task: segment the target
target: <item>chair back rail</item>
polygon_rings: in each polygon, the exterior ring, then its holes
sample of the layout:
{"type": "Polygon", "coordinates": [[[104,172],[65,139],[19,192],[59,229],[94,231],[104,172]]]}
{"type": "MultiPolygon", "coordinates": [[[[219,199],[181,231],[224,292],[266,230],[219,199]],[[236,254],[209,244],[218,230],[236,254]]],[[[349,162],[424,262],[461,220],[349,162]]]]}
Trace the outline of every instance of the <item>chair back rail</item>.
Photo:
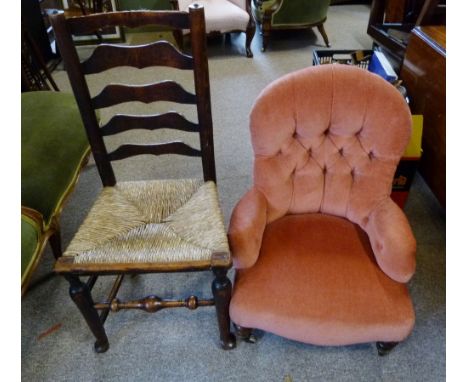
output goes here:
{"type": "Polygon", "coordinates": [[[95,109],[104,108],[127,102],[138,101],[145,103],[151,103],[157,101],[164,101],[175,102],[185,104],[196,104],[196,95],[187,91],[180,85],[173,81],[165,81],[148,85],[137,86],[133,86],[118,84],[111,84],[106,86],[97,96],[92,99],[92,104],[95,109]]]}
{"type": "Polygon", "coordinates": [[[188,12],[170,11],[131,11],[102,13],[65,19],[63,14],[51,15],[51,21],[56,37],[89,139],[100,176],[104,186],[114,186],[116,181],[111,162],[132,156],[146,154],[158,155],[167,154],[176,154],[190,156],[201,156],[205,181],[216,181],[208,67],[206,52],[205,20],[203,7],[192,3],[188,12]],[[107,44],[99,45],[87,60],[80,62],[73,40],[71,35],[90,34],[106,27],[123,26],[131,28],[154,24],[175,29],[190,29],[191,55],[183,54],[168,42],[159,42],[137,46],[118,46],[107,44]],[[193,70],[194,76],[195,94],[190,93],[175,81],[164,81],[157,83],[141,85],[108,84],[96,97],[92,98],[84,75],[97,73],[119,66],[129,66],[139,68],[151,66],[167,66],[184,70],[193,70]],[[152,145],[142,145],[124,144],[111,153],[107,151],[103,137],[132,129],[156,130],[162,128],[167,128],[200,133],[200,151],[181,142],[174,142],[152,145]],[[198,124],[189,121],[179,114],[174,112],[156,115],[137,116],[131,115],[114,115],[103,128],[99,127],[94,110],[132,101],[148,102],[165,101],[196,105],[198,117],[198,124]]]}
{"type": "Polygon", "coordinates": [[[121,114],[113,116],[108,123],[101,127],[101,134],[104,136],[114,135],[115,134],[133,129],[137,129],[154,130],[164,128],[169,128],[189,132],[199,132],[199,125],[189,121],[179,113],[175,112],[169,112],[163,114],[142,116],[128,115],[123,115],[121,114]]]}
{"type": "Polygon", "coordinates": [[[188,12],[170,11],[160,11],[156,12],[140,11],[123,11],[117,12],[98,13],[89,15],[70,18],[67,22],[70,33],[76,35],[96,33],[95,31],[102,28],[111,27],[124,26],[129,28],[133,28],[151,25],[157,25],[174,29],[190,29],[190,18],[188,12]]]}
{"type": "Polygon", "coordinates": [[[193,148],[185,143],[178,141],[152,145],[138,145],[128,144],[122,145],[112,152],[108,154],[108,159],[112,161],[124,159],[133,156],[147,154],[157,155],[170,154],[176,154],[188,156],[201,156],[201,151],[193,148]]]}
{"type": "Polygon", "coordinates": [[[192,57],[180,53],[171,43],[164,41],[157,42],[139,46],[119,46],[108,44],[99,45],[88,59],[82,63],[82,66],[84,74],[95,74],[119,66],[128,66],[138,68],[143,68],[151,66],[167,66],[179,69],[193,69],[193,61],[192,57]]]}

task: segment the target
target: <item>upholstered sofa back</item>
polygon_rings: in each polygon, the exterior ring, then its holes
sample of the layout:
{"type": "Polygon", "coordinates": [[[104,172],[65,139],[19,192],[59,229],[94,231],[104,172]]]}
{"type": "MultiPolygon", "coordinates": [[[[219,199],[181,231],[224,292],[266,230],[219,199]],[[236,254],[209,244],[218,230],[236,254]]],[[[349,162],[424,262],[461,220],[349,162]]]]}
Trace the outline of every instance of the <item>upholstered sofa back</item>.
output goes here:
{"type": "Polygon", "coordinates": [[[319,212],[344,217],[362,226],[366,225],[370,211],[389,196],[395,169],[411,135],[411,113],[401,94],[390,84],[376,75],[357,67],[333,64],[312,67],[289,74],[270,84],[258,97],[251,112],[250,123],[252,142],[255,156],[254,171],[254,184],[268,199],[268,223],[288,213],[312,213],[319,212]]]}

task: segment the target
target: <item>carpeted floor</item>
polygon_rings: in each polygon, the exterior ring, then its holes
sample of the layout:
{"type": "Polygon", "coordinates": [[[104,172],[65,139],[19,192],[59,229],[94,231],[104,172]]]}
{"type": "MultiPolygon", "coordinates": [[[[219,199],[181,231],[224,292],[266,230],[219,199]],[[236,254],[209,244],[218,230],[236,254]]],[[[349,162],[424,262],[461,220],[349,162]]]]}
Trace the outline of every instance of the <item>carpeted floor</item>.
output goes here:
{"type": "MultiPolygon", "coordinates": [[[[131,380],[162,381],[445,381],[445,214],[421,178],[417,175],[405,210],[418,241],[417,272],[409,285],[416,312],[416,326],[410,337],[386,357],[378,357],[374,344],[339,347],[322,347],[302,344],[264,332],[256,345],[239,342],[235,350],[226,353],[217,347],[218,334],[214,308],[202,308],[192,312],[184,309],[167,310],[152,314],[136,311],[125,311],[110,315],[106,324],[111,347],[107,353],[97,355],[92,348],[94,340],[79,312],[69,298],[67,282],[58,276],[30,292],[22,299],[22,380],[27,381],[127,381],[131,380]]],[[[219,193],[226,224],[234,204],[250,186],[252,157],[248,127],[248,114],[255,98],[267,84],[284,74],[311,65],[313,48],[323,48],[322,38],[315,31],[303,33],[280,33],[273,36],[270,50],[260,53],[261,41],[257,31],[253,45],[254,59],[243,57],[244,35],[233,36],[231,44],[224,44],[222,38],[209,42],[209,60],[219,193]]],[[[212,277],[208,272],[191,274],[139,276],[125,280],[120,298],[137,298],[150,294],[179,298],[194,292],[199,295],[209,296],[212,277]]],[[[331,6],[326,27],[333,49],[371,48],[372,43],[366,32],[369,10],[365,5],[331,6]]],[[[197,159],[141,157],[115,163],[117,178],[121,180],[193,176],[201,175],[201,165],[197,159]]],[[[62,215],[63,242],[66,246],[95,199],[101,184],[92,160],[83,172],[76,189],[62,215]]],[[[128,69],[111,70],[107,76],[117,81],[138,77],[141,83],[165,78],[167,72],[150,69],[135,72],[128,69]]],[[[112,280],[103,278],[95,285],[96,296],[103,298],[112,280]]],[[[71,91],[64,71],[59,69],[53,74],[63,91],[71,91]]],[[[37,275],[52,268],[51,254],[48,248],[37,275]]],[[[120,110],[143,112],[152,105],[125,104],[120,110]]],[[[92,93],[101,87],[100,79],[92,77],[92,93]]],[[[182,83],[190,89],[190,81],[179,71],[182,83]]],[[[196,136],[183,135],[185,140],[197,145],[196,136]]],[[[139,140],[146,141],[153,135],[147,132],[139,140]]],[[[119,143],[119,138],[109,142],[113,147],[119,143]]],[[[190,116],[193,110],[179,109],[190,116]]],[[[87,49],[82,47],[82,54],[87,55],[87,49]]],[[[164,133],[164,138],[170,137],[171,133],[164,133]]],[[[103,112],[104,121],[109,116],[103,112]]]]}

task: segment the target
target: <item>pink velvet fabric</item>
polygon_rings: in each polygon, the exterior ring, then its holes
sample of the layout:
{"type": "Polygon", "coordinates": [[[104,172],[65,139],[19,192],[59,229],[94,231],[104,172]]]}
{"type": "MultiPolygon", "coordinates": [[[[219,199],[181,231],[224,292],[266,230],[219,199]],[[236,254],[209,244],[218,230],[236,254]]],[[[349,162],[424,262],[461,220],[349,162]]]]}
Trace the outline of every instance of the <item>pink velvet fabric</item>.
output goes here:
{"type": "Polygon", "coordinates": [[[228,233],[236,274],[230,309],[231,318],[238,325],[266,330],[293,339],[316,344],[335,345],[374,341],[401,341],[409,334],[414,324],[414,310],[405,284],[415,272],[416,243],[405,214],[390,198],[393,174],[411,134],[411,115],[403,98],[395,88],[381,78],[365,70],[346,65],[324,65],[309,68],[286,75],[266,87],[256,100],[250,116],[251,138],[255,156],[253,186],[234,208],[228,233]]]}
{"type": "MultiPolygon", "coordinates": [[[[255,155],[254,170],[254,190],[266,199],[266,225],[287,214],[310,213],[318,212],[344,217],[361,226],[369,236],[378,263],[386,273],[397,281],[406,282],[414,272],[416,243],[405,216],[390,199],[392,181],[396,166],[411,135],[411,114],[403,98],[395,88],[378,76],[359,68],[345,65],[322,65],[308,68],[286,75],[266,87],[258,97],[251,112],[250,121],[252,143],[255,155]]],[[[254,245],[244,253],[245,246],[238,245],[243,241],[241,232],[243,228],[237,225],[238,215],[247,209],[260,210],[254,199],[240,201],[240,205],[250,205],[236,208],[233,213],[230,231],[236,233],[230,239],[236,267],[241,268],[252,265],[252,259],[259,255],[254,245]]],[[[263,227],[257,227],[257,232],[263,232],[263,227]]],[[[245,231],[246,238],[251,234],[245,231]]]]}
{"type": "Polygon", "coordinates": [[[393,280],[383,273],[376,262],[367,236],[360,227],[346,219],[319,213],[315,214],[287,215],[266,226],[258,261],[251,267],[236,271],[234,290],[230,306],[230,318],[238,325],[265,330],[294,340],[321,345],[341,345],[377,341],[400,342],[408,336],[414,325],[414,311],[406,285],[393,280]]]}

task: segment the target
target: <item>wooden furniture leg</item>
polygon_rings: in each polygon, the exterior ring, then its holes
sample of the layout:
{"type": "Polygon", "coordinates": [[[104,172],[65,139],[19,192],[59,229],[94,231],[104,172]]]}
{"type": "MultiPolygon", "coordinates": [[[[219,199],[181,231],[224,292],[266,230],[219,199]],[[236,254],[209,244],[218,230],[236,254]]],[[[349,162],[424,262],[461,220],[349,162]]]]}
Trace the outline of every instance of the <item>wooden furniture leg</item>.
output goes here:
{"type": "Polygon", "coordinates": [[[253,329],[252,328],[248,328],[242,327],[238,325],[234,325],[236,330],[236,335],[242,340],[248,343],[252,343],[252,344],[257,342],[257,338],[252,334],[253,329]]]}
{"type": "Polygon", "coordinates": [[[376,345],[378,352],[379,356],[384,356],[388,354],[397,344],[398,346],[398,342],[377,342],[376,345]]]}
{"type": "Polygon", "coordinates": [[[221,347],[225,350],[229,350],[236,347],[236,338],[230,331],[230,325],[229,306],[232,288],[231,282],[227,276],[227,269],[223,268],[214,268],[213,271],[215,278],[212,284],[212,290],[214,298],[218,322],[220,334],[221,347]]]}
{"type": "Polygon", "coordinates": [[[327,34],[326,34],[323,23],[318,25],[317,26],[317,27],[327,47],[331,47],[330,46],[327,34]]]}
{"type": "Polygon", "coordinates": [[[97,353],[102,353],[108,350],[109,346],[109,342],[102,323],[98,313],[94,306],[94,303],[89,289],[87,285],[80,281],[79,277],[74,275],[66,275],[65,277],[70,284],[69,294],[81,312],[96,339],[94,348],[97,353]]]}
{"type": "Polygon", "coordinates": [[[253,54],[251,50],[251,43],[255,34],[256,28],[255,21],[251,18],[247,27],[246,32],[246,43],[245,45],[246,55],[248,58],[252,58],[253,54]]]}

